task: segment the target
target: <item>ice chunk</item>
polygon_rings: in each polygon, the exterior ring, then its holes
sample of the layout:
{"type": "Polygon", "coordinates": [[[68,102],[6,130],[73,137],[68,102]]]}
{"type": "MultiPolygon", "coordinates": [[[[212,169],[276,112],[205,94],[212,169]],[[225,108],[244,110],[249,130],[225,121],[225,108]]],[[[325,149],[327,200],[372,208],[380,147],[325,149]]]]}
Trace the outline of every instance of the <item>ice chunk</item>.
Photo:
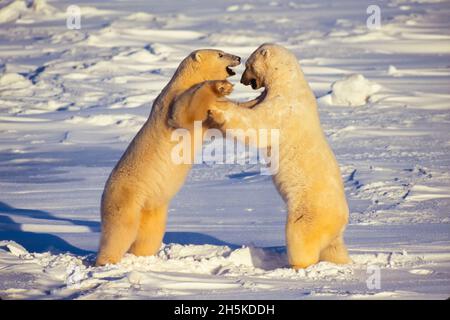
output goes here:
{"type": "Polygon", "coordinates": [[[24,247],[17,243],[13,241],[0,241],[0,249],[5,249],[15,256],[19,256],[24,254],[28,254],[28,252],[24,247]]]}
{"type": "Polygon", "coordinates": [[[20,1],[15,1],[2,8],[0,11],[0,23],[5,23],[14,21],[20,18],[23,13],[26,12],[27,8],[26,2],[23,0],[18,0],[20,1]]]}
{"type": "Polygon", "coordinates": [[[368,101],[371,95],[379,91],[381,87],[379,85],[368,80],[361,74],[353,74],[345,77],[344,79],[334,82],[331,87],[332,90],[331,95],[331,104],[341,106],[358,106],[365,105],[368,101]]]}

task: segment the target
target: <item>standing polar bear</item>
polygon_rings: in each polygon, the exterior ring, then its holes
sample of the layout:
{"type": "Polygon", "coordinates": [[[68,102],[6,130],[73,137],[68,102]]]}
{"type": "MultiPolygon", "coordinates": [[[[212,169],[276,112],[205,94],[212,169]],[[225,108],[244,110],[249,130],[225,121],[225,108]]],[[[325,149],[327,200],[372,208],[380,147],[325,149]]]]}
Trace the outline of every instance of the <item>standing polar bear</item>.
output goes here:
{"type": "Polygon", "coordinates": [[[217,104],[215,108],[209,110],[209,121],[224,131],[228,129],[279,129],[279,168],[273,179],[278,191],[287,204],[288,212],[286,227],[286,240],[289,263],[295,268],[305,268],[320,261],[329,261],[334,263],[343,264],[351,262],[342,236],[348,220],[348,209],[340,170],[334,155],[327,142],[321,127],[315,97],[305,78],[295,55],[283,47],[272,44],[263,44],[249,57],[241,82],[246,85],[251,85],[254,90],[265,86],[265,91],[260,99],[255,100],[255,105],[251,108],[244,108],[229,101],[217,104]]]}
{"type": "Polygon", "coordinates": [[[183,60],[168,84],[154,102],[149,118],[137,134],[111,173],[106,183],[101,202],[101,217],[102,223],[100,245],[96,265],[101,265],[117,263],[127,251],[139,256],[155,254],[160,247],[165,230],[168,206],[170,201],[182,185],[191,167],[191,164],[176,164],[171,161],[171,151],[177,142],[171,141],[171,135],[174,129],[168,124],[169,112],[170,107],[176,97],[193,86],[207,80],[224,80],[235,73],[229,68],[240,64],[240,58],[222,51],[206,49],[195,51],[183,60]]]}

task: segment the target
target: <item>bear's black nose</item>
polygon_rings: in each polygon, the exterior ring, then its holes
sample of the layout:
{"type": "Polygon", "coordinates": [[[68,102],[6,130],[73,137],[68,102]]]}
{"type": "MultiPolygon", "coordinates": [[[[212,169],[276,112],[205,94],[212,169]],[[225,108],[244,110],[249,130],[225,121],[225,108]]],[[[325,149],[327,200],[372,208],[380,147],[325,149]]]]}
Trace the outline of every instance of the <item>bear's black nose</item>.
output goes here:
{"type": "Polygon", "coordinates": [[[235,56],[235,60],[236,60],[240,63],[241,62],[241,58],[239,56],[235,56]]]}

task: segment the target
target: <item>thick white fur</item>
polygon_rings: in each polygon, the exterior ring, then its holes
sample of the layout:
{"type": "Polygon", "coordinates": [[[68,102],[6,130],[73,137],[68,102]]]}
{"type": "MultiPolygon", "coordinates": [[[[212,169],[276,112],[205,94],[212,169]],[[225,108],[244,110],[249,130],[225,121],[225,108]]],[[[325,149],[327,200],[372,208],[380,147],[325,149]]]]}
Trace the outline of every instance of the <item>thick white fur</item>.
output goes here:
{"type": "Polygon", "coordinates": [[[295,268],[305,268],[321,260],[342,264],[351,262],[343,240],[343,233],[348,220],[348,210],[340,170],[334,155],[327,142],[321,127],[315,98],[305,78],[295,55],[279,45],[266,44],[258,48],[249,58],[241,82],[248,84],[253,83],[253,88],[265,87],[265,91],[260,101],[256,100],[252,108],[244,108],[229,101],[217,104],[217,107],[210,111],[210,120],[224,131],[228,129],[280,129],[279,162],[279,172],[273,176],[273,180],[280,194],[287,204],[288,212],[286,227],[286,240],[289,262],[295,268]]]}
{"type": "Polygon", "coordinates": [[[102,224],[100,245],[96,265],[103,265],[118,262],[123,256],[128,251],[136,255],[153,255],[159,250],[165,230],[169,202],[183,184],[192,165],[186,164],[174,164],[171,160],[171,150],[177,143],[170,140],[173,129],[167,122],[170,107],[177,96],[191,87],[206,80],[222,80],[230,76],[225,67],[239,65],[239,58],[235,56],[216,50],[197,50],[183,60],[169,83],[155,100],[150,116],[128,147],[124,154],[111,173],[106,183],[101,202],[101,214],[102,224]]]}

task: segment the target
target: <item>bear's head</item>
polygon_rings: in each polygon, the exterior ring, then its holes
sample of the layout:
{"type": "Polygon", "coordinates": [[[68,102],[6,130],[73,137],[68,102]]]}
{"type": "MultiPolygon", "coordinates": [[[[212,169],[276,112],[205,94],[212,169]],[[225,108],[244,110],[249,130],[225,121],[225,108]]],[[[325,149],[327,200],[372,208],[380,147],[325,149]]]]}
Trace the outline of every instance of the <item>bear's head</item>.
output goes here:
{"type": "Polygon", "coordinates": [[[202,76],[204,80],[222,80],[234,75],[236,74],[231,68],[236,66],[240,64],[241,58],[235,55],[224,52],[220,50],[208,49],[201,49],[193,52],[191,54],[188,58],[192,62],[193,70],[198,74],[202,76]]]}
{"type": "Polygon", "coordinates": [[[253,89],[258,89],[266,86],[273,79],[280,79],[280,77],[292,74],[294,68],[297,68],[298,62],[294,54],[282,46],[274,44],[263,44],[253,52],[246,62],[246,68],[241,78],[241,83],[245,85],[251,85],[253,89]]]}

